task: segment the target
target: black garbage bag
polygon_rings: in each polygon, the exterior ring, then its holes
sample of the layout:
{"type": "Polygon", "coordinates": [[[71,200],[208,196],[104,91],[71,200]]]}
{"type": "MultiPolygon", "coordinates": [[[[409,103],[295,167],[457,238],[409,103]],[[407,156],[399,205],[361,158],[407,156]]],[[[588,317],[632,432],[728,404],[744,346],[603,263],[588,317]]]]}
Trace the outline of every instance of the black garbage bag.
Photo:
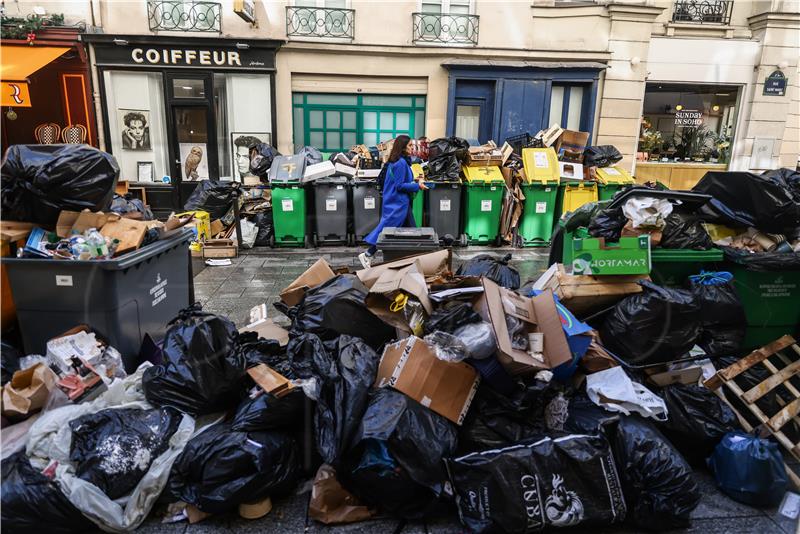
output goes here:
{"type": "Polygon", "coordinates": [[[460,178],[461,166],[457,157],[452,154],[446,154],[429,160],[426,179],[431,181],[450,182],[458,182],[460,178]]]}
{"type": "Polygon", "coordinates": [[[88,145],[61,144],[55,145],[12,145],[6,152],[0,173],[2,177],[0,191],[3,219],[30,222],[49,227],[55,225],[61,210],[80,211],[87,209],[94,211],[108,211],[121,169],[113,156],[88,145]]]}
{"type": "Polygon", "coordinates": [[[257,502],[268,496],[280,496],[287,493],[294,485],[299,475],[299,470],[297,445],[288,434],[272,431],[236,432],[228,424],[220,422],[191,439],[173,465],[165,493],[174,499],[188,503],[207,513],[220,514],[235,510],[239,504],[257,502]]]}
{"type": "Polygon", "coordinates": [[[292,374],[291,367],[283,349],[277,340],[260,338],[257,332],[249,331],[234,334],[235,340],[234,346],[238,354],[237,357],[243,359],[247,368],[255,366],[263,363],[271,367],[288,378],[293,378],[292,374]]]}
{"type": "Polygon", "coordinates": [[[169,440],[176,431],[182,419],[182,415],[171,408],[147,410],[131,408],[103,410],[79,417],[69,422],[72,433],[70,460],[75,463],[77,476],[97,486],[112,500],[129,494],[137,485],[155,460],[169,448],[169,440]]]}
{"type": "Polygon", "coordinates": [[[762,252],[756,253],[729,247],[721,247],[726,260],[731,261],[740,265],[744,266],[746,270],[760,272],[783,271],[795,271],[800,270],[800,253],[792,252],[762,252]]]}
{"type": "Polygon", "coordinates": [[[678,383],[666,386],[657,393],[664,399],[668,412],[667,422],[659,422],[659,428],[669,440],[682,454],[692,466],[701,467],[725,434],[739,429],[738,419],[729,406],[712,391],[700,385],[687,385],[678,383]]]}
{"type": "Polygon", "coordinates": [[[345,462],[345,468],[341,472],[343,484],[356,494],[366,503],[388,513],[410,518],[426,515],[432,511],[431,503],[444,496],[447,478],[442,460],[455,452],[457,443],[456,426],[445,418],[428,409],[402,393],[386,388],[373,391],[345,462]],[[396,480],[404,481],[404,477],[386,476],[387,469],[397,470],[408,478],[399,485],[408,489],[408,493],[397,492],[394,486],[396,480]],[[376,456],[382,460],[375,461],[376,456]]]}
{"type": "Polygon", "coordinates": [[[258,230],[257,236],[254,243],[255,246],[270,246],[270,237],[274,235],[272,209],[260,212],[259,212],[252,218],[252,222],[257,226],[258,230]]]}
{"type": "Polygon", "coordinates": [[[16,347],[15,347],[5,339],[1,339],[0,342],[0,365],[1,377],[0,381],[3,386],[12,379],[14,373],[20,369],[19,359],[23,356],[16,347]]]}
{"type": "Polygon", "coordinates": [[[57,484],[32,466],[22,449],[2,461],[2,500],[0,508],[0,521],[5,532],[21,532],[33,534],[48,533],[94,532],[98,527],[80,512],[63,494],[57,484]]]}
{"type": "Polygon", "coordinates": [[[443,155],[455,155],[459,161],[463,160],[466,156],[469,144],[466,140],[455,136],[452,136],[447,138],[437,138],[429,143],[429,161],[437,158],[443,155]]]}
{"type": "Polygon", "coordinates": [[[800,203],[800,171],[787,168],[781,168],[777,169],[763,171],[762,176],[769,178],[781,186],[789,188],[796,200],[800,203]]]}
{"type": "Polygon", "coordinates": [[[304,155],[306,163],[306,167],[313,164],[321,163],[323,159],[322,153],[316,148],[312,146],[303,146],[297,153],[297,155],[304,155]]]}
{"type": "Polygon", "coordinates": [[[290,340],[287,350],[293,367],[298,377],[303,379],[314,378],[316,382],[315,397],[317,401],[315,416],[315,425],[317,449],[324,462],[337,467],[343,452],[348,449],[367,405],[369,391],[374,383],[380,356],[361,339],[345,335],[324,343],[315,334],[304,334],[290,340]]]}
{"type": "Polygon", "coordinates": [[[432,313],[424,325],[424,332],[426,335],[436,331],[440,331],[452,334],[462,326],[482,321],[482,318],[474,310],[470,304],[456,301],[449,301],[438,308],[432,313]]]}
{"type": "Polygon", "coordinates": [[[501,258],[488,254],[481,254],[461,265],[456,274],[462,276],[483,276],[488,278],[503,287],[511,289],[518,289],[520,286],[520,276],[518,271],[514,267],[509,265],[512,255],[508,254],[501,258]]]}
{"type": "Polygon", "coordinates": [[[705,273],[689,277],[689,287],[701,307],[702,329],[698,344],[710,356],[717,356],[737,354],[743,343],[746,331],[746,319],[743,307],[733,283],[714,273],[705,273]]]}
{"type": "Polygon", "coordinates": [[[800,226],[800,198],[795,189],[784,184],[772,177],[746,172],[712,172],[705,173],[703,178],[693,187],[692,191],[711,195],[735,213],[740,212],[752,218],[757,229],[765,232],[778,233],[800,226]]]}
{"type": "Polygon", "coordinates": [[[499,393],[485,383],[481,383],[471,405],[467,416],[459,431],[459,453],[467,453],[505,447],[524,441],[545,437],[549,430],[561,430],[557,421],[558,417],[553,417],[559,410],[562,389],[554,383],[534,379],[526,384],[515,384],[513,390],[506,394],[499,393]]]}
{"type": "Polygon", "coordinates": [[[252,149],[255,153],[250,160],[250,172],[254,175],[260,178],[262,182],[268,181],[268,173],[275,157],[282,155],[273,147],[266,143],[259,143],[252,149]]]}
{"type": "Polygon", "coordinates": [[[116,194],[114,194],[111,205],[110,211],[124,216],[125,214],[134,213],[142,213],[140,220],[150,221],[154,219],[153,213],[147,205],[145,205],[141,199],[135,198],[129,193],[123,196],[116,194]]]}
{"type": "Polygon", "coordinates": [[[296,389],[280,398],[264,393],[254,398],[246,398],[237,409],[232,424],[232,430],[239,432],[246,432],[268,430],[285,430],[294,429],[302,426],[303,420],[305,396],[300,388],[296,389]]]}
{"type": "Polygon", "coordinates": [[[649,281],[639,281],[643,288],[642,292],[629,296],[618,302],[606,318],[600,330],[600,335],[604,345],[627,362],[634,365],[661,363],[680,358],[690,350],[700,337],[703,317],[699,303],[692,293],[686,290],[661,287],[649,281]]]}
{"type": "Polygon", "coordinates": [[[583,165],[586,167],[596,166],[597,167],[606,167],[611,166],[622,160],[622,155],[617,148],[611,145],[602,145],[600,146],[591,146],[586,148],[584,152],[584,158],[583,165]]]}
{"type": "Polygon", "coordinates": [[[335,277],[322,284],[307,291],[299,305],[287,309],[277,302],[276,307],[287,314],[292,320],[291,332],[296,336],[304,332],[313,333],[325,340],[335,339],[342,334],[361,337],[372,347],[377,349],[395,337],[395,331],[366,308],[365,302],[368,290],[355,274],[343,274],[335,277]]]}
{"type": "Polygon", "coordinates": [[[181,311],[178,316],[170,322],[163,343],[163,363],[146,369],[141,383],[148,402],[156,406],[173,408],[194,416],[218,412],[237,405],[243,392],[247,365],[244,358],[235,348],[234,342],[236,330],[235,325],[226,318],[202,311],[198,304],[181,311]]]}
{"type": "Polygon", "coordinates": [[[595,214],[588,226],[588,231],[591,236],[597,238],[602,238],[613,241],[619,240],[623,228],[627,222],[627,218],[622,211],[622,205],[615,208],[606,207],[595,214]]]}
{"type": "Polygon", "coordinates": [[[233,182],[214,180],[202,180],[198,184],[184,205],[185,211],[200,210],[208,212],[211,220],[222,219],[232,207],[238,193],[234,187],[233,182]]]}
{"type": "Polygon", "coordinates": [[[477,533],[490,532],[522,533],[539,531],[549,527],[602,526],[623,521],[627,512],[621,489],[621,483],[607,439],[601,435],[567,435],[555,439],[547,437],[529,444],[521,444],[502,449],[497,449],[445,460],[457,498],[460,519],[466,527],[477,533]]]}
{"type": "Polygon", "coordinates": [[[662,235],[659,247],[667,249],[676,249],[709,250],[714,248],[714,244],[705,229],[702,225],[700,219],[691,214],[680,213],[673,211],[665,220],[665,226],[662,231],[662,235]]]}
{"type": "Polygon", "coordinates": [[[570,401],[566,426],[571,432],[596,433],[601,426],[610,441],[617,470],[621,479],[627,510],[627,519],[636,526],[648,530],[667,530],[689,526],[690,515],[701,499],[699,491],[692,477],[692,470],[680,454],[649,420],[636,416],[625,416],[611,413],[593,403],[585,394],[574,396],[570,401]]]}

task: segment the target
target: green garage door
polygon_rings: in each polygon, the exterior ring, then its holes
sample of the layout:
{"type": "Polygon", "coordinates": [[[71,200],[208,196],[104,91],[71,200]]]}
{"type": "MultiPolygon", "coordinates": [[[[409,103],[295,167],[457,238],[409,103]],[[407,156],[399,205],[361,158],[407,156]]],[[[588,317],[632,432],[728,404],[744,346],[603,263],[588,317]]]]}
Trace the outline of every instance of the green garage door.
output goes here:
{"type": "Polygon", "coordinates": [[[424,135],[425,115],[425,96],[389,95],[360,95],[293,93],[293,120],[295,149],[309,145],[328,153],[348,150],[352,145],[361,144],[372,146],[403,134],[416,138],[424,135]]]}

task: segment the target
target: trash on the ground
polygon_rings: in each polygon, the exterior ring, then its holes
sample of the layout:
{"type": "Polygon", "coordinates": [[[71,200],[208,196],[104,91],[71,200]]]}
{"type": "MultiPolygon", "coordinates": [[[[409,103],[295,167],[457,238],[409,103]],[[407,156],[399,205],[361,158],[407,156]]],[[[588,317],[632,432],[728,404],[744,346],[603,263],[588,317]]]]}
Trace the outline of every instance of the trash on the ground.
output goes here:
{"type": "Polygon", "coordinates": [[[206,260],[206,264],[211,266],[232,265],[230,259],[226,262],[219,262],[218,259],[235,258],[238,256],[238,246],[235,239],[209,239],[203,242],[202,251],[202,257],[206,260]],[[210,264],[208,260],[212,260],[210,264]]]}
{"type": "Polygon", "coordinates": [[[209,214],[210,219],[221,219],[225,217],[228,212],[232,207],[237,195],[236,190],[233,183],[228,181],[208,180],[201,180],[187,200],[184,206],[184,211],[203,210],[209,214]]]}
{"type": "Polygon", "coordinates": [[[484,254],[467,261],[457,270],[456,274],[460,276],[469,276],[486,277],[501,286],[510,289],[518,289],[520,286],[520,277],[518,271],[507,263],[511,260],[511,253],[501,258],[486,254],[484,254]]]}
{"type": "Polygon", "coordinates": [[[623,214],[631,221],[634,228],[650,228],[663,230],[666,224],[666,220],[673,210],[673,206],[668,200],[644,196],[642,197],[635,197],[628,199],[622,207],[623,214]]]}
{"type": "Polygon", "coordinates": [[[365,505],[354,495],[342,486],[336,477],[336,471],[332,466],[324,464],[319,467],[313,483],[309,505],[309,515],[312,519],[328,525],[351,523],[367,520],[374,516],[375,512],[365,505]]]}
{"type": "Polygon", "coordinates": [[[474,368],[466,363],[444,361],[438,358],[436,350],[422,339],[412,336],[385,348],[378,370],[375,385],[380,388],[391,387],[402,392],[431,410],[459,425],[463,422],[479,383],[480,378],[474,368]]]}
{"type": "Polygon", "coordinates": [[[791,491],[787,491],[785,494],[779,507],[779,513],[785,517],[795,520],[800,516],[800,495],[791,491]]]}
{"type": "Polygon", "coordinates": [[[417,335],[422,335],[421,327],[425,319],[432,313],[433,307],[429,299],[427,287],[420,262],[416,261],[410,265],[397,269],[385,269],[370,288],[366,301],[367,308],[384,322],[400,330],[417,335]],[[411,307],[415,304],[421,306],[421,310],[415,310],[411,307]]]}
{"type": "Polygon", "coordinates": [[[700,306],[702,316],[700,337],[697,342],[709,356],[724,356],[738,353],[745,337],[747,323],[744,308],[733,283],[733,276],[727,272],[703,272],[689,277],[689,286],[700,306]]]}
{"type": "Polygon", "coordinates": [[[703,377],[703,370],[702,366],[696,365],[689,366],[676,369],[669,369],[665,371],[652,373],[647,376],[648,381],[656,386],[661,387],[667,386],[673,384],[682,384],[687,385],[698,384],[699,380],[703,377]]]}
{"type": "Polygon", "coordinates": [[[55,387],[57,377],[51,369],[43,364],[39,363],[29,368],[15,372],[10,382],[2,388],[2,413],[4,417],[23,418],[41,410],[44,406],[50,393],[55,387]]]}
{"type": "Polygon", "coordinates": [[[774,506],[779,503],[788,485],[788,478],[778,444],[744,432],[732,432],[725,435],[716,447],[708,460],[708,465],[714,476],[720,489],[727,495],[735,500],[754,506],[765,507],[774,506]]]}
{"type": "Polygon", "coordinates": [[[626,504],[622,494],[621,481],[607,440],[601,435],[576,435],[552,438],[547,437],[530,444],[521,444],[502,449],[477,452],[460,457],[445,460],[457,497],[457,504],[462,522],[474,532],[532,532],[551,527],[598,527],[624,521],[626,513],[626,504]],[[510,495],[519,495],[515,500],[510,495]]]}
{"type": "Polygon", "coordinates": [[[632,412],[659,421],[666,421],[668,416],[667,408],[664,401],[643,385],[630,379],[621,366],[618,366],[591,374],[586,377],[586,391],[590,399],[596,404],[610,411],[622,413],[629,416],[632,412]]]}
{"type": "Polygon", "coordinates": [[[224,258],[222,259],[205,259],[205,265],[213,267],[224,266],[228,266],[232,265],[231,259],[224,258]]]}
{"type": "Polygon", "coordinates": [[[280,292],[280,299],[288,306],[294,306],[300,303],[303,296],[309,288],[315,287],[333,278],[335,274],[326,261],[322,257],[310,267],[290,284],[280,292]]]}

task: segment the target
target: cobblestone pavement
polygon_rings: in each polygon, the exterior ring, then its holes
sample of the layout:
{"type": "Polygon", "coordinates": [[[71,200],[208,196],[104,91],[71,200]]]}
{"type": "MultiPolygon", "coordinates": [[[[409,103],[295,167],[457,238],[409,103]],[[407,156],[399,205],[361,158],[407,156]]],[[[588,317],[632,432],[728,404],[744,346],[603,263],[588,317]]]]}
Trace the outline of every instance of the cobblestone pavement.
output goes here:
{"type": "MultiPolygon", "coordinates": [[[[195,295],[208,311],[226,315],[239,325],[245,324],[251,307],[266,302],[273,319],[280,323],[287,322],[272,306],[281,291],[318,258],[323,257],[333,266],[358,266],[357,248],[321,248],[313,251],[254,249],[233,260],[233,265],[224,267],[208,267],[195,274],[195,295]]],[[[212,518],[197,524],[162,524],[159,515],[162,511],[157,508],[137,532],[170,533],[273,533],[319,533],[340,534],[397,532],[398,520],[380,519],[350,525],[331,527],[319,524],[306,517],[310,486],[308,482],[299,487],[295,495],[275,502],[273,511],[262,520],[248,521],[233,515],[212,518]]],[[[775,509],[761,510],[737,503],[719,492],[715,487],[713,478],[706,472],[695,472],[695,478],[702,494],[701,503],[692,514],[692,523],[690,529],[675,531],[709,534],[721,533],[796,534],[797,522],[779,515],[775,509]]],[[[502,252],[513,254],[512,263],[520,272],[523,282],[534,278],[546,268],[548,249],[509,249],[502,252]]],[[[402,526],[402,534],[452,534],[465,532],[454,513],[453,517],[420,523],[412,522],[402,526]]],[[[454,266],[488,250],[471,247],[454,253],[454,266]]],[[[636,530],[621,528],[592,529],[598,533],[628,533],[636,530]]]]}

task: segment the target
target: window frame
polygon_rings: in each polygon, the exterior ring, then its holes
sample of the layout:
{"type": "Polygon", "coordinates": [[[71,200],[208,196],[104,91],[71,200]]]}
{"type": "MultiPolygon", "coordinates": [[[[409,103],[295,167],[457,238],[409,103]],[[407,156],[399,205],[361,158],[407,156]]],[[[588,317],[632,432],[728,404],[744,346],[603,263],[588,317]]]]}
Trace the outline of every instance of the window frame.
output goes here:
{"type": "Polygon", "coordinates": [[[589,125],[590,119],[585,111],[590,102],[591,83],[577,82],[554,82],[550,84],[549,93],[547,99],[547,106],[548,118],[550,109],[553,89],[560,86],[564,89],[562,104],[561,117],[559,123],[561,128],[568,129],[569,108],[571,91],[573,88],[580,87],[584,90],[581,99],[581,108],[579,126],[578,131],[589,131],[589,125]]]}

